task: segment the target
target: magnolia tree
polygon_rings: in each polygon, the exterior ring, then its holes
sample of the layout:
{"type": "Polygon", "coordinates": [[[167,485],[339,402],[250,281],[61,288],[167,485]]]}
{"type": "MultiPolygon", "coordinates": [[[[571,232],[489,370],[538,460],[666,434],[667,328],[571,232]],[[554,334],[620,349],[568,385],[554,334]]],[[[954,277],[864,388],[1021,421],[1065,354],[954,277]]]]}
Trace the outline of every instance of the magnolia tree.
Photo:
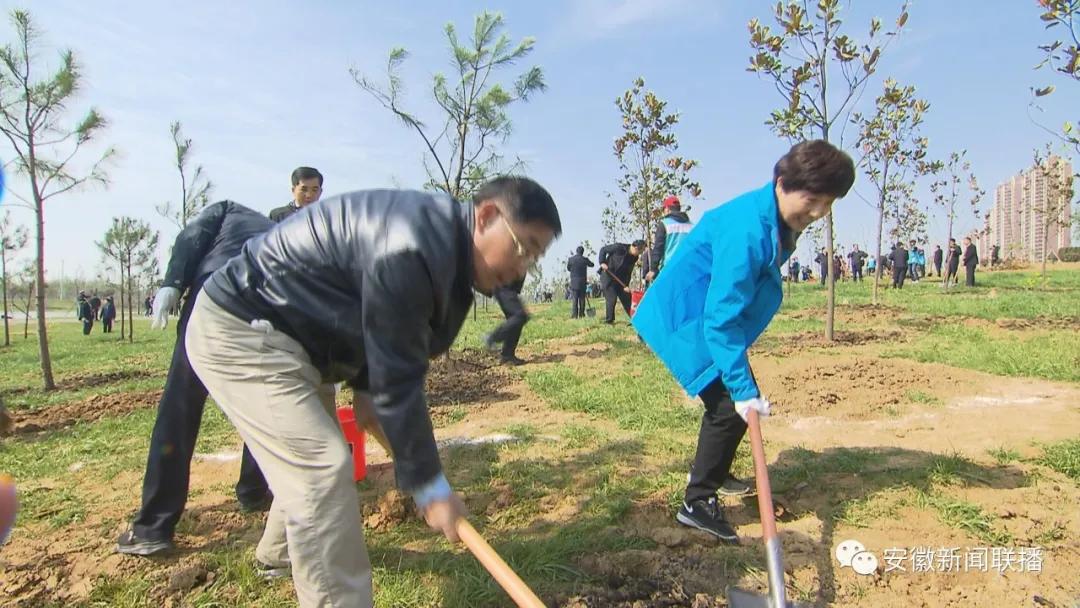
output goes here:
{"type": "Polygon", "coordinates": [[[1033,207],[1034,216],[1043,235],[1041,267],[1041,273],[1044,279],[1046,275],[1046,262],[1050,254],[1049,245],[1051,234],[1069,229],[1072,222],[1071,203],[1075,194],[1074,185],[1074,176],[1068,169],[1068,163],[1060,156],[1053,154],[1051,144],[1046,144],[1043,150],[1036,150],[1034,154],[1035,169],[1045,188],[1042,205],[1033,207]]]}
{"type": "MultiPolygon", "coordinates": [[[[966,149],[959,152],[952,152],[945,161],[936,161],[929,164],[929,170],[937,176],[930,187],[936,205],[946,213],[946,222],[947,242],[953,238],[954,221],[958,214],[957,205],[963,202],[973,216],[978,218],[978,207],[986,192],[980,188],[976,178],[966,157],[966,149]]],[[[950,246],[945,263],[946,268],[954,252],[950,246]]],[[[943,280],[943,285],[948,287],[948,282],[943,280]]]]}

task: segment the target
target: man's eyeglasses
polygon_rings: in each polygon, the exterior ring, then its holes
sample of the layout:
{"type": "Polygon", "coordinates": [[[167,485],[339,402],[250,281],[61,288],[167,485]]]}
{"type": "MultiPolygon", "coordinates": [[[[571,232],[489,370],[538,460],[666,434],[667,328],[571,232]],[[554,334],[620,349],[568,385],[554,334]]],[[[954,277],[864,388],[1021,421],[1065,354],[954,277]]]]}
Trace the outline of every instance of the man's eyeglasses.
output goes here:
{"type": "Polygon", "coordinates": [[[500,215],[500,218],[503,222],[515,245],[517,255],[525,260],[530,264],[537,262],[541,254],[540,252],[530,252],[525,248],[507,220],[504,215],[500,215]]]}

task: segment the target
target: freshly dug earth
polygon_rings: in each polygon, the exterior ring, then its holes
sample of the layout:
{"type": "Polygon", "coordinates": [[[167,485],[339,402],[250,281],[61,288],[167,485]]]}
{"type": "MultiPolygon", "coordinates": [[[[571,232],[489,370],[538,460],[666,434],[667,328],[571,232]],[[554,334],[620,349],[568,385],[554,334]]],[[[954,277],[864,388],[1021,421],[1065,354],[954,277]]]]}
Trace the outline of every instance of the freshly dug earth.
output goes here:
{"type": "Polygon", "coordinates": [[[92,422],[103,418],[123,415],[138,409],[156,407],[163,391],[158,390],[134,393],[99,394],[80,401],[46,407],[30,412],[17,412],[12,414],[14,422],[12,434],[16,435],[59,430],[76,424],[92,422]]]}

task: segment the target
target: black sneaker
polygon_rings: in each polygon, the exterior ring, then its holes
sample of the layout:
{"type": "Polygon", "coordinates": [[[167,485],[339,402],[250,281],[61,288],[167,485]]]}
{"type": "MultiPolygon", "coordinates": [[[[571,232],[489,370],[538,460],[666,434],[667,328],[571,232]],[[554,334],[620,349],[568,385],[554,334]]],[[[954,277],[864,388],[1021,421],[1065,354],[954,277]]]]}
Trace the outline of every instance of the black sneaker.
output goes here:
{"type": "Polygon", "coordinates": [[[738,544],[738,535],[725,519],[722,510],[715,497],[711,497],[707,500],[696,500],[688,504],[684,503],[677,514],[676,519],[679,523],[708,533],[727,543],[738,544]]]}
{"type": "Polygon", "coordinates": [[[721,495],[737,497],[751,495],[754,491],[754,487],[743,481],[729,475],[718,490],[721,495]]]}
{"type": "Polygon", "coordinates": [[[115,549],[116,552],[121,554],[143,556],[150,556],[173,550],[175,546],[171,540],[157,540],[139,537],[135,534],[134,530],[128,530],[119,537],[115,549]]]}
{"type": "Polygon", "coordinates": [[[290,565],[278,566],[273,566],[256,560],[255,568],[256,572],[261,578],[268,579],[272,579],[283,578],[291,576],[291,569],[290,565]]]}
{"type": "Polygon", "coordinates": [[[516,366],[525,365],[526,361],[515,356],[511,356],[507,357],[501,357],[501,363],[505,365],[516,366]]]}

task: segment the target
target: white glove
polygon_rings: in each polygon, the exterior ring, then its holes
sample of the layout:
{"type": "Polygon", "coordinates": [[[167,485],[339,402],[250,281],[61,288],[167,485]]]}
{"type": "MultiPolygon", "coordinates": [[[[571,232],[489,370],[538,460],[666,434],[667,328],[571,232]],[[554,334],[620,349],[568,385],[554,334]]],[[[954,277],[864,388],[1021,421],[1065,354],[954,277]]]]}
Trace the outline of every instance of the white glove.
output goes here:
{"type": "Polygon", "coordinates": [[[749,412],[752,409],[758,412],[760,417],[766,417],[770,415],[771,405],[769,401],[762,397],[758,397],[747,400],[739,401],[734,401],[734,406],[738,414],[745,420],[747,420],[749,412]]]}
{"type": "Polygon", "coordinates": [[[167,322],[169,311],[178,303],[180,296],[180,291],[173,287],[163,287],[156,293],[152,308],[152,318],[151,329],[163,329],[167,326],[167,322]]]}

